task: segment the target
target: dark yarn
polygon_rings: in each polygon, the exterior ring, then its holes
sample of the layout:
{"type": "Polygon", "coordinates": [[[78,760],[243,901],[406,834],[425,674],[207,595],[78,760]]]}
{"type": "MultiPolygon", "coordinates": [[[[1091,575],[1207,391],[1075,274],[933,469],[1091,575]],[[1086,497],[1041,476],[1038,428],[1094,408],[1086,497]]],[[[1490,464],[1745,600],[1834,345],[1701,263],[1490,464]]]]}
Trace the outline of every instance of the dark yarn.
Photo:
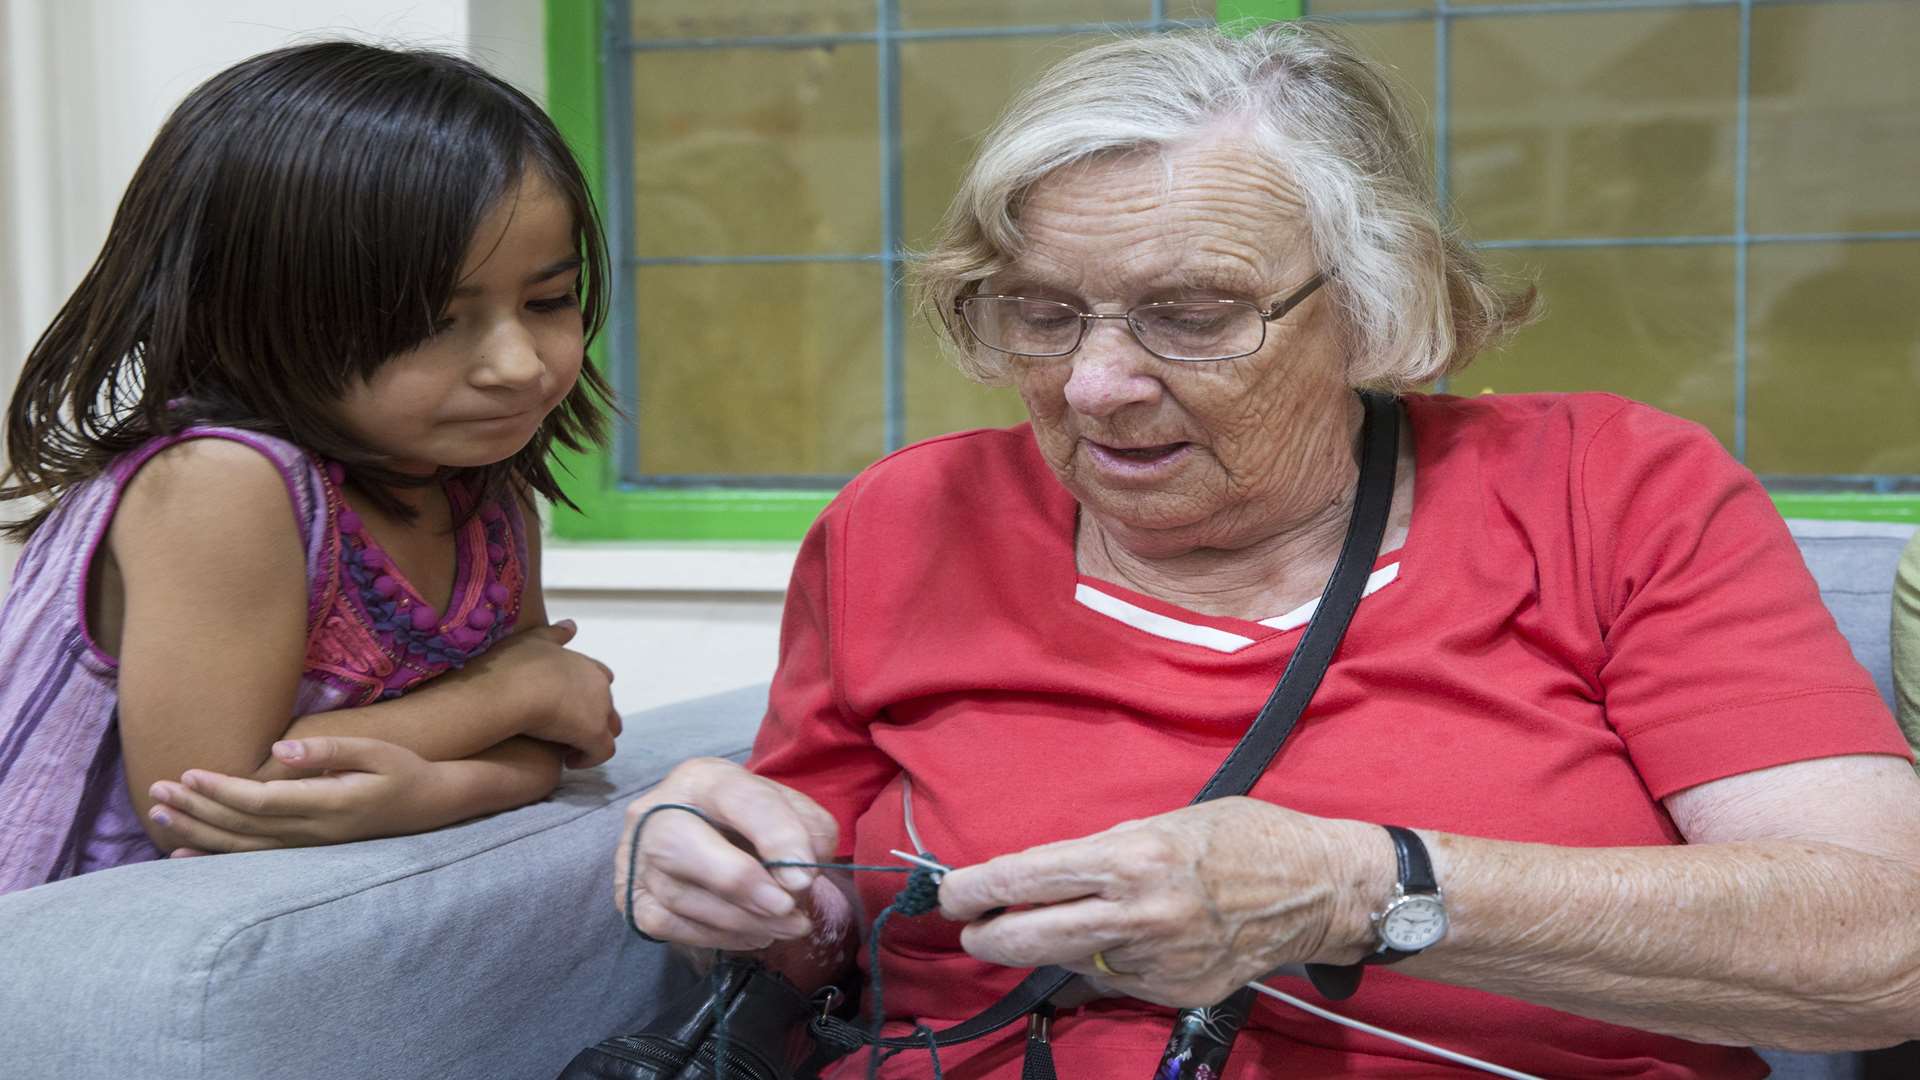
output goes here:
{"type": "MultiPolygon", "coordinates": [[[[836,1022],[811,1025],[814,1036],[848,1053],[863,1044],[871,1047],[867,1075],[873,1080],[880,1065],[906,1047],[882,1051],[873,1041],[879,1039],[885,1016],[883,977],[879,953],[882,930],[894,914],[912,918],[937,909],[940,873],[923,867],[822,863],[793,860],[766,860],[761,863],[766,869],[799,868],[881,873],[907,873],[907,884],[876,917],[869,932],[872,1002],[870,1025],[864,1037],[855,1028],[836,1022]]],[[[638,850],[644,825],[656,814],[670,809],[693,814],[720,832],[720,827],[705,811],[689,804],[663,803],[650,807],[636,824],[629,841],[626,915],[630,931],[647,940],[662,943],[639,928],[633,905],[638,850]]],[[[722,1080],[726,1071],[727,1034],[723,1010],[715,1027],[715,1079],[722,1080]]],[[[914,1034],[924,1038],[930,1052],[933,1080],[944,1080],[934,1032],[924,1024],[916,1026],[914,1034]]],[[[716,950],[711,970],[712,996],[717,1000],[725,989],[720,976],[721,950],[716,950]]]]}
{"type": "MultiPolygon", "coordinates": [[[[898,914],[910,917],[925,914],[939,908],[939,898],[940,874],[936,871],[922,867],[911,868],[907,883],[889,905],[898,914]]],[[[929,861],[938,862],[937,858],[930,855],[924,855],[929,861]]]]}
{"type": "MultiPolygon", "coordinates": [[[[939,1056],[935,1032],[925,1024],[917,1024],[913,1034],[924,1039],[929,1053],[933,1080],[943,1080],[943,1071],[939,1056]]],[[[909,1047],[899,1047],[878,1055],[878,1061],[870,1060],[868,1077],[872,1078],[879,1064],[904,1051],[909,1047]]],[[[879,1047],[873,1047],[877,1053],[879,1047]]]]}
{"type": "MultiPolygon", "coordinates": [[[[895,914],[913,918],[938,908],[939,874],[925,867],[916,867],[910,873],[906,884],[887,907],[880,912],[872,925],[869,936],[869,949],[872,1001],[868,1034],[875,1042],[870,1048],[866,1080],[875,1080],[881,1064],[901,1051],[896,1049],[883,1053],[878,1045],[885,1019],[883,971],[880,954],[881,937],[886,923],[895,914]]],[[[916,1035],[924,1032],[931,1055],[934,1077],[940,1080],[942,1072],[932,1031],[922,1025],[916,1028],[916,1035]]],[[[930,861],[939,861],[933,855],[924,853],[930,861]]]]}

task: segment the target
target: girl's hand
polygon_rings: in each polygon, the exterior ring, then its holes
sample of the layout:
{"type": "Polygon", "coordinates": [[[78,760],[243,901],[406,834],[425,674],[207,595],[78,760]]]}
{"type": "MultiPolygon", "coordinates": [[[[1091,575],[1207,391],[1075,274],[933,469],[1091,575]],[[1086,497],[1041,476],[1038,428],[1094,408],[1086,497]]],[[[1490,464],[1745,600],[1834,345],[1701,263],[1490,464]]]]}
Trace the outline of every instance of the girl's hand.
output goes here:
{"type": "Polygon", "coordinates": [[[528,721],[519,733],[571,748],[565,763],[572,768],[593,767],[611,758],[623,724],[611,700],[612,671],[598,660],[566,647],[578,630],[570,619],[552,625],[533,627],[506,637],[470,666],[477,677],[498,681],[503,693],[526,694],[528,721]]]}
{"type": "Polygon", "coordinates": [[[1313,817],[1247,798],[1226,798],[1127,823],[1086,838],[1050,844],[954,871],[943,879],[940,893],[943,915],[968,924],[960,941],[969,954],[992,963],[1017,967],[1056,964],[1090,977],[1111,990],[1164,1005],[1193,1008],[1217,1004],[1243,984],[1294,962],[1356,962],[1371,944],[1370,906],[1386,900],[1395,876],[1391,843],[1383,829],[1357,822],[1313,817]],[[1117,977],[1102,976],[1091,959],[1098,950],[1117,977]],[[1032,906],[989,916],[993,909],[1032,906]]]}
{"type": "Polygon", "coordinates": [[[204,770],[188,770],[179,782],[157,781],[148,791],[156,804],[149,815],[182,843],[173,855],[248,851],[328,844],[418,832],[450,823],[448,802],[440,788],[438,767],[403,747],[377,739],[318,736],[274,744],[275,758],[295,768],[325,770],[324,775],[301,779],[257,781],[204,770]]]}
{"type": "Polygon", "coordinates": [[[616,903],[645,934],[682,945],[756,952],[805,990],[831,980],[845,964],[858,935],[852,932],[854,907],[848,875],[800,868],[766,869],[760,859],[821,863],[833,856],[838,828],[831,815],[805,794],[757,776],[725,759],[703,758],[681,763],[665,780],[629,805],[615,868],[616,903]],[[634,852],[634,831],[649,809],[664,803],[690,804],[706,812],[725,834],[692,813],[666,810],[649,818],[634,852]]]}

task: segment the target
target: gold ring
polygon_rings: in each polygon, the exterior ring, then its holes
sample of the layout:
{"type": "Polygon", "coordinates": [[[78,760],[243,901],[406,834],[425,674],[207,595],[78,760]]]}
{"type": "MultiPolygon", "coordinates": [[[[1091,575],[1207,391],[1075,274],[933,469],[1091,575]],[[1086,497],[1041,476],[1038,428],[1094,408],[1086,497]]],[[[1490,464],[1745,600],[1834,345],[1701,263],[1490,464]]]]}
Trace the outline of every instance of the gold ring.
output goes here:
{"type": "Polygon", "coordinates": [[[1092,963],[1101,974],[1108,977],[1118,977],[1122,975],[1110,967],[1105,958],[1103,951],[1097,951],[1092,954],[1092,963]]]}

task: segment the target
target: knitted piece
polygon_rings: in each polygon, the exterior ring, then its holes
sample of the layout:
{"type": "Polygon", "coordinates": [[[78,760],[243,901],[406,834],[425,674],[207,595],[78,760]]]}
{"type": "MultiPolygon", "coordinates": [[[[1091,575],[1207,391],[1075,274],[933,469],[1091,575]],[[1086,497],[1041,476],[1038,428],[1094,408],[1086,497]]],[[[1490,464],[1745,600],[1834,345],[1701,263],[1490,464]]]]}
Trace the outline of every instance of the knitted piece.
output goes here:
{"type": "MultiPolygon", "coordinates": [[[[816,1038],[848,1053],[863,1045],[871,1045],[867,1077],[872,1080],[881,1064],[907,1047],[894,1048],[883,1053],[872,1041],[879,1038],[885,1017],[883,976],[879,958],[880,938],[889,919],[896,914],[911,918],[936,910],[939,904],[938,893],[941,873],[930,868],[821,863],[792,860],[763,860],[762,865],[768,869],[801,868],[863,872],[906,873],[909,878],[892,902],[876,916],[869,933],[873,1004],[869,1030],[864,1038],[857,1030],[830,1017],[816,1019],[809,1027],[816,1038]]],[[[647,940],[664,944],[639,928],[634,910],[635,868],[643,829],[655,814],[671,810],[689,813],[718,829],[712,818],[703,809],[689,804],[663,803],[647,808],[629,837],[626,915],[630,931],[647,940]]],[[[724,1008],[719,1010],[714,1032],[716,1080],[724,1076],[727,1037],[724,1008]]],[[[944,1080],[934,1032],[924,1024],[916,1026],[914,1034],[924,1039],[930,1054],[934,1080],[944,1080]]],[[[713,992],[717,998],[722,988],[716,975],[713,992]]],[[[716,950],[713,971],[719,971],[720,950],[716,950]]],[[[929,861],[938,862],[937,858],[923,852],[929,861]]]]}
{"type": "MultiPolygon", "coordinates": [[[[875,1080],[880,1065],[905,1048],[896,1048],[883,1053],[878,1043],[885,1020],[883,969],[880,957],[881,938],[886,923],[895,913],[911,918],[938,908],[939,873],[926,867],[917,867],[910,872],[907,883],[888,906],[881,911],[873,923],[869,937],[872,1006],[870,1014],[869,1035],[876,1042],[870,1049],[866,1080],[875,1080]]],[[[921,1024],[916,1029],[916,1034],[924,1033],[932,1057],[933,1071],[936,1078],[942,1076],[937,1049],[930,1029],[921,1024]]],[[[931,853],[921,853],[931,862],[939,862],[931,853]]]]}

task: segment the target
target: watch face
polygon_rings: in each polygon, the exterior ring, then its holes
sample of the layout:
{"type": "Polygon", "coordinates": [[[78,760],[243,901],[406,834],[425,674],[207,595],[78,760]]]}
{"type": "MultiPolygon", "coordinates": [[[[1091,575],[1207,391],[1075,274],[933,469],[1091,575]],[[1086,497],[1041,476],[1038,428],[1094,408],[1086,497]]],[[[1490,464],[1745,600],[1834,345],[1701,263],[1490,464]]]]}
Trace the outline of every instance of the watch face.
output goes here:
{"type": "Polygon", "coordinates": [[[1416,952],[1432,946],[1445,934],[1447,923],[1446,911],[1439,898],[1431,895],[1415,894],[1400,899],[1386,913],[1381,922],[1380,932],[1383,943],[1390,948],[1405,952],[1416,952]]]}

